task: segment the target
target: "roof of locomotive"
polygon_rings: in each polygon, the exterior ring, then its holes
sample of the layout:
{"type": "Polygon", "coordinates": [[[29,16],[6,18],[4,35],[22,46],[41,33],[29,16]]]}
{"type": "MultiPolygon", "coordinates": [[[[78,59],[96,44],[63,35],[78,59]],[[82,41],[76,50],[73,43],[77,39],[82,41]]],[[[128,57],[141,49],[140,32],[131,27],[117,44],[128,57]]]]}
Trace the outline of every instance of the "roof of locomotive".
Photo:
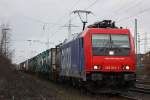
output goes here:
{"type": "Polygon", "coordinates": [[[110,33],[114,34],[112,33],[121,34],[129,34],[130,33],[129,29],[115,28],[87,28],[86,31],[85,30],[81,36],[83,36],[88,33],[105,33],[103,34],[107,33],[105,34],[110,33]]]}
{"type": "Polygon", "coordinates": [[[95,22],[94,24],[88,25],[86,29],[85,30],[81,32],[76,34],[72,34],[69,38],[64,40],[63,44],[65,44],[76,39],[84,36],[88,33],[99,33],[97,32],[102,33],[113,33],[111,34],[116,33],[123,34],[121,33],[128,34],[130,33],[128,29],[124,29],[121,27],[119,28],[115,26],[115,22],[110,20],[102,20],[104,21],[95,22]]]}
{"type": "Polygon", "coordinates": [[[87,28],[82,32],[73,34],[72,36],[67,39],[64,40],[63,44],[65,44],[78,38],[84,37],[87,33],[110,33],[114,34],[112,33],[125,34],[129,34],[130,33],[129,29],[115,28],[87,28]]]}

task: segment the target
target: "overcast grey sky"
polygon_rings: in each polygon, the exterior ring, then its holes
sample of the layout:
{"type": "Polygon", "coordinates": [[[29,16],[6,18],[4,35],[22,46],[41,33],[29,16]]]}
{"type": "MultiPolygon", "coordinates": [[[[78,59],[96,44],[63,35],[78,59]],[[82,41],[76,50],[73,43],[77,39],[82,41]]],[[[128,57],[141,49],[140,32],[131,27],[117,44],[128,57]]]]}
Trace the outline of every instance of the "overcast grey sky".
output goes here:
{"type": "MultiPolygon", "coordinates": [[[[63,27],[64,26],[68,24],[69,17],[69,13],[74,10],[80,9],[84,9],[89,10],[93,12],[93,15],[90,15],[88,18],[89,23],[92,23],[96,21],[106,19],[110,19],[116,21],[117,25],[129,28],[133,34],[134,30],[134,19],[137,18],[138,20],[138,32],[141,33],[141,38],[145,32],[150,33],[150,19],[149,21],[150,15],[150,0],[0,0],[0,24],[4,24],[6,23],[10,24],[11,30],[10,32],[11,36],[12,43],[10,48],[15,49],[13,61],[17,63],[29,58],[48,48],[46,44],[49,38],[50,43],[49,47],[53,47],[61,41],[62,41],[67,37],[68,33],[67,28],[63,27]],[[35,41],[29,42],[26,40],[38,40],[40,41],[35,41]]],[[[71,15],[72,20],[72,24],[79,26],[83,26],[82,25],[77,15],[71,15]]],[[[82,27],[75,27],[77,28],[72,28],[72,33],[76,33],[81,31],[82,27]]]]}

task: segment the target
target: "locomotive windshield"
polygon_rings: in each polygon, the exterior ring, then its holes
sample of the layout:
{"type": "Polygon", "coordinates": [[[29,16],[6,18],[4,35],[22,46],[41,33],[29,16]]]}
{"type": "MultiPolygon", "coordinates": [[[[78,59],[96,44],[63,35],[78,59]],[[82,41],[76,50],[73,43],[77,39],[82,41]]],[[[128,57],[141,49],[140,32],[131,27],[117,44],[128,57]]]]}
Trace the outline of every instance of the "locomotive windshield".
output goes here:
{"type": "Polygon", "coordinates": [[[128,35],[124,34],[93,34],[92,37],[92,47],[93,55],[96,56],[100,56],[98,55],[105,56],[127,56],[129,54],[130,48],[130,44],[128,35]]]}

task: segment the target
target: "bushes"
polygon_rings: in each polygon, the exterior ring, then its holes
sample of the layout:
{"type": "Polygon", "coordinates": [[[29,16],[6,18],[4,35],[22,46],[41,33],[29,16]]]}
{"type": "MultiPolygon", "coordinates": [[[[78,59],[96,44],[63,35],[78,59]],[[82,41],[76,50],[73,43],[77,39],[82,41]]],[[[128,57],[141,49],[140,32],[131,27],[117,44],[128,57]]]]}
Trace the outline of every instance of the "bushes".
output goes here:
{"type": "Polygon", "coordinates": [[[6,75],[6,74],[10,73],[10,72],[12,69],[13,68],[11,64],[11,61],[7,58],[3,56],[0,56],[0,76],[6,75]]]}
{"type": "Polygon", "coordinates": [[[150,52],[149,52],[144,55],[142,63],[144,64],[144,69],[143,70],[145,74],[150,76],[150,52]]]}

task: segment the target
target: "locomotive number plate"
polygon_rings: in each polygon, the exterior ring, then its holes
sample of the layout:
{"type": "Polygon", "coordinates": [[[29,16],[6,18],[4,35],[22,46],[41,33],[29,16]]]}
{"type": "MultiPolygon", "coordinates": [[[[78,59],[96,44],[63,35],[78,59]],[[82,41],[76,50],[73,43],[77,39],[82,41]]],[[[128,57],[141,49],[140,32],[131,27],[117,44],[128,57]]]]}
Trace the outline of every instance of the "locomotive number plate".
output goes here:
{"type": "Polygon", "coordinates": [[[105,70],[115,70],[119,68],[116,66],[105,66],[105,70]]]}

